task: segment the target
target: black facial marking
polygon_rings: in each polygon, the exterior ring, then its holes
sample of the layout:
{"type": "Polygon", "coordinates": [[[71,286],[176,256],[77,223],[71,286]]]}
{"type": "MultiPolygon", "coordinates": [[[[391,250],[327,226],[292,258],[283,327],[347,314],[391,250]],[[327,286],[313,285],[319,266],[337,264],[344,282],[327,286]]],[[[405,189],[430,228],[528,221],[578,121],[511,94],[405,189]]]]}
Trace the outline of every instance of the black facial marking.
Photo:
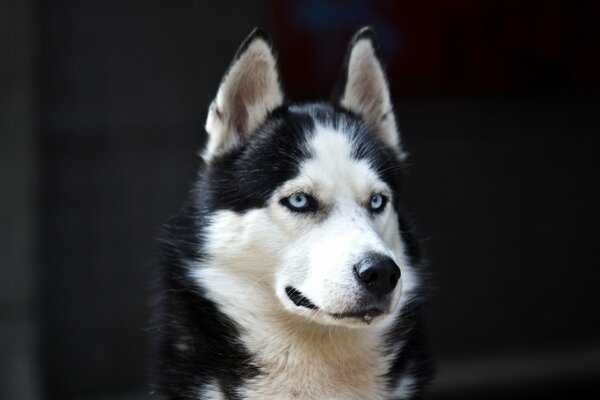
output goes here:
{"type": "Polygon", "coordinates": [[[304,307],[310,309],[317,309],[319,308],[315,305],[298,290],[288,285],[285,289],[287,295],[294,304],[300,307],[304,307]]]}
{"type": "Polygon", "coordinates": [[[208,206],[212,209],[230,209],[237,212],[242,212],[250,209],[263,207],[274,191],[285,182],[298,174],[299,164],[310,156],[307,151],[305,143],[314,130],[314,122],[309,116],[295,113],[289,113],[284,107],[275,111],[248,143],[214,159],[201,180],[202,190],[208,197],[208,206]]]}
{"type": "Polygon", "coordinates": [[[395,190],[400,188],[401,173],[404,168],[404,164],[399,160],[394,150],[383,144],[367,126],[362,125],[350,132],[354,143],[352,156],[356,159],[368,161],[370,165],[377,173],[382,180],[387,183],[389,187],[395,190]]]}

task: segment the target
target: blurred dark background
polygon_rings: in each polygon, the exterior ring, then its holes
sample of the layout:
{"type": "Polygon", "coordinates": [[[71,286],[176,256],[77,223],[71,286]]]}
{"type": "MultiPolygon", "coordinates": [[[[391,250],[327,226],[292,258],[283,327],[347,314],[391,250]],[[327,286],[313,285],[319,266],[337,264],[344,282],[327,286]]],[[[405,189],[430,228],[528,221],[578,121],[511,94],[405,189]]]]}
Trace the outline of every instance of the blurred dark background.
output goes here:
{"type": "Polygon", "coordinates": [[[598,160],[600,97],[600,7],[598,1],[288,1],[62,1],[4,0],[0,6],[0,363],[0,399],[139,399],[147,397],[149,289],[156,269],[158,228],[180,206],[193,179],[197,153],[203,142],[205,111],[237,46],[255,25],[267,29],[277,46],[286,92],[296,100],[327,99],[349,38],[357,28],[368,23],[376,29],[388,70],[403,137],[412,157],[405,199],[423,235],[430,260],[434,294],[429,303],[427,319],[439,375],[428,399],[486,399],[589,398],[600,395],[600,266],[598,262],[598,160]]]}

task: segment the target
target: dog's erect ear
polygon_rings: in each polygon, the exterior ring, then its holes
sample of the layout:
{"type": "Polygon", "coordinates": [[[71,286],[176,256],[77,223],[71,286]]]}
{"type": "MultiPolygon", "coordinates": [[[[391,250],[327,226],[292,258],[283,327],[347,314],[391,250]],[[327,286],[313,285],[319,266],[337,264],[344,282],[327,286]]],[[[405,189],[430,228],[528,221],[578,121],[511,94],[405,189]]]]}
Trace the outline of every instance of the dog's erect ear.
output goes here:
{"type": "Polygon", "coordinates": [[[209,107],[208,115],[205,127],[209,135],[208,141],[203,156],[207,163],[214,157],[242,143],[250,137],[267,117],[268,113],[283,103],[284,97],[280,84],[276,61],[268,36],[261,30],[255,29],[244,41],[238,50],[230,66],[222,80],[216,97],[209,107]]]}
{"type": "Polygon", "coordinates": [[[362,117],[373,127],[384,143],[397,150],[399,154],[403,154],[400,144],[399,135],[391,101],[388,83],[378,55],[378,48],[373,31],[368,26],[357,32],[350,43],[342,69],[332,96],[332,101],[339,106],[348,110],[362,117]]]}

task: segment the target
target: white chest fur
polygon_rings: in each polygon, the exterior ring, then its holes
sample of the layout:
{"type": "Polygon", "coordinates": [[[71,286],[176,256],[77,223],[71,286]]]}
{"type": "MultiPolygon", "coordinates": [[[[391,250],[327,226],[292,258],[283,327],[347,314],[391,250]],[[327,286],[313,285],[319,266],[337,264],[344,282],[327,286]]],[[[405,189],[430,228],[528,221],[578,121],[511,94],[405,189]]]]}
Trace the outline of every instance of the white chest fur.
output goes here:
{"type": "Polygon", "coordinates": [[[389,367],[389,359],[385,355],[375,332],[362,332],[352,328],[324,327],[316,331],[288,326],[278,328],[280,336],[272,336],[262,339],[250,334],[244,338],[252,352],[261,371],[260,375],[247,382],[241,390],[242,397],[246,399],[341,399],[384,399],[386,385],[384,377],[389,367]]]}

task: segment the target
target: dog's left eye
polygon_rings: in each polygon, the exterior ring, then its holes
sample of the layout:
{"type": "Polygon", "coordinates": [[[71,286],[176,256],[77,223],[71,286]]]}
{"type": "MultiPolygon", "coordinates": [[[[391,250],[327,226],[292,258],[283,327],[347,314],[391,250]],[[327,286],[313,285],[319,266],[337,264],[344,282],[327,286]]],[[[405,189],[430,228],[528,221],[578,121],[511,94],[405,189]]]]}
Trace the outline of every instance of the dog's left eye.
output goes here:
{"type": "Polygon", "coordinates": [[[304,193],[299,192],[292,195],[286,198],[282,199],[282,204],[292,211],[298,212],[302,212],[314,210],[316,205],[316,200],[310,196],[304,193]]]}
{"type": "Polygon", "coordinates": [[[381,194],[373,194],[370,200],[370,204],[369,204],[371,211],[376,212],[382,211],[384,208],[387,202],[387,197],[381,194]]]}

